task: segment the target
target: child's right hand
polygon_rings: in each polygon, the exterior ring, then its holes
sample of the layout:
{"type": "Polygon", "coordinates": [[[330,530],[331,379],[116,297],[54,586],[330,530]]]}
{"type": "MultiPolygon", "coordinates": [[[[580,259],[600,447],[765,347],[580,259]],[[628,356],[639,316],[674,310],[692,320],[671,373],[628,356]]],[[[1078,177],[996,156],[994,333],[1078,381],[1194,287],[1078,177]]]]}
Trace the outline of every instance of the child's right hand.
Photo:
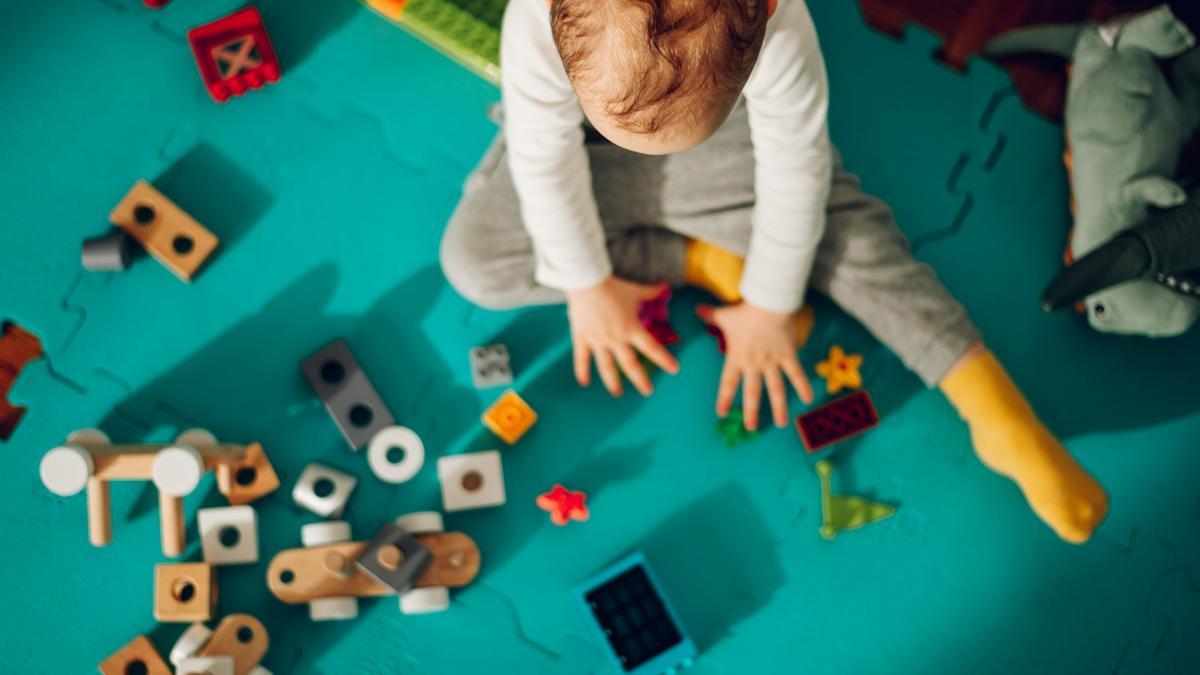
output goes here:
{"type": "Polygon", "coordinates": [[[566,292],[568,311],[574,350],[574,366],[576,378],[581,386],[588,387],[591,380],[591,363],[594,359],[601,378],[607,390],[615,397],[621,396],[623,391],[621,376],[622,370],[644,397],[653,391],[650,379],[638,357],[638,351],[668,373],[675,374],[679,368],[677,360],[642,325],[637,316],[639,303],[657,297],[663,290],[663,285],[646,285],[625,281],[612,276],[592,288],[566,292]]]}

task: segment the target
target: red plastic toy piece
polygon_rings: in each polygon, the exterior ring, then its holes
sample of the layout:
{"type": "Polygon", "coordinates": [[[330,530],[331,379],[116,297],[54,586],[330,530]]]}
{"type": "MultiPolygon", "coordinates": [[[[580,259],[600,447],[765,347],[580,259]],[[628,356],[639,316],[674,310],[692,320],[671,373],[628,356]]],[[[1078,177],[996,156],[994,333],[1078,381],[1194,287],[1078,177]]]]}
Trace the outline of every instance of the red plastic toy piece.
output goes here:
{"type": "Polygon", "coordinates": [[[219,102],[279,80],[281,73],[278,60],[257,8],[249,6],[227,16],[190,30],[187,36],[204,83],[213,99],[219,102]]]}
{"type": "Polygon", "coordinates": [[[12,405],[7,398],[11,387],[21,372],[28,363],[39,358],[43,355],[42,345],[37,336],[15,324],[5,322],[0,335],[0,440],[6,440],[11,436],[27,409],[23,407],[12,405]]]}
{"type": "Polygon", "coordinates": [[[672,296],[671,288],[665,288],[663,292],[655,298],[641,303],[638,308],[638,317],[644,327],[663,345],[672,345],[678,343],[680,339],[669,323],[669,302],[672,296]]]}
{"type": "Polygon", "coordinates": [[[820,449],[864,432],[878,425],[879,417],[871,399],[864,389],[825,404],[797,418],[796,425],[807,453],[814,453],[820,449]]]}
{"type": "Polygon", "coordinates": [[[717,340],[718,352],[723,355],[726,354],[727,348],[727,343],[723,331],[714,324],[706,324],[706,332],[717,340]]]}
{"type": "Polygon", "coordinates": [[[143,3],[146,7],[154,9],[160,9],[170,2],[170,0],[143,0],[143,3]]]}
{"type": "Polygon", "coordinates": [[[555,484],[551,490],[538,496],[536,502],[538,507],[549,512],[551,520],[555,525],[564,526],[571,520],[580,521],[586,521],[590,515],[586,503],[586,492],[569,490],[560,484],[555,484]]]}

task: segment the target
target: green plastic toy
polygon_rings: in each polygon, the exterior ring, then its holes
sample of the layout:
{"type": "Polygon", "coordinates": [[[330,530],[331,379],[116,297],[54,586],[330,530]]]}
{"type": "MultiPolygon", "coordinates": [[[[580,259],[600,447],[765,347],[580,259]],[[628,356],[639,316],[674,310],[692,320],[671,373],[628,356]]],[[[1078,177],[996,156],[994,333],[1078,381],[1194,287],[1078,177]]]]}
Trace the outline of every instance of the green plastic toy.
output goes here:
{"type": "Polygon", "coordinates": [[[498,84],[500,68],[499,64],[500,30],[503,16],[508,0],[362,0],[366,5],[487,80],[498,84]]]}
{"type": "Polygon", "coordinates": [[[871,523],[891,517],[895,512],[895,508],[890,505],[874,502],[861,497],[853,496],[833,495],[831,487],[832,463],[827,460],[821,460],[816,463],[816,471],[821,480],[822,503],[822,525],[819,531],[823,538],[831,541],[840,531],[857,529],[871,523]]]}
{"type": "Polygon", "coordinates": [[[734,448],[744,442],[755,439],[758,431],[747,430],[744,425],[744,414],[739,408],[731,411],[722,419],[718,420],[715,426],[717,434],[721,437],[728,448],[734,448]]]}
{"type": "MultiPolygon", "coordinates": [[[[1043,51],[1073,60],[1065,116],[1071,155],[1071,177],[1077,215],[1070,245],[1073,256],[1080,258],[1121,232],[1145,220],[1151,207],[1172,208],[1186,201],[1186,191],[1174,180],[1181,152],[1200,121],[1200,57],[1192,32],[1165,6],[1103,24],[1051,25],[1022,29],[1000,36],[986,47],[994,55],[1043,51]],[[1158,60],[1181,56],[1166,73],[1158,60]]],[[[1090,325],[1102,332],[1168,337],[1186,331],[1200,316],[1200,301],[1175,292],[1151,279],[1133,279],[1093,293],[1085,299],[1090,325]]]]}

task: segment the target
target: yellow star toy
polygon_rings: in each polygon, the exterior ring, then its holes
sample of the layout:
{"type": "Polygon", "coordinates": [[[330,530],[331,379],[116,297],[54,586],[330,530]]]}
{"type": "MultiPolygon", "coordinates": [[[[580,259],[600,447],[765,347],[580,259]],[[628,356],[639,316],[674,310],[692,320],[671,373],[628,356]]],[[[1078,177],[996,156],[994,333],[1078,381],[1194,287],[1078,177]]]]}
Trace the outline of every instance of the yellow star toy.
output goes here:
{"type": "Polygon", "coordinates": [[[830,348],[828,359],[817,364],[816,373],[827,380],[827,393],[834,394],[845,388],[850,389],[856,389],[861,387],[862,381],[860,370],[863,360],[862,354],[846,354],[841,347],[835,345],[830,348]]]}

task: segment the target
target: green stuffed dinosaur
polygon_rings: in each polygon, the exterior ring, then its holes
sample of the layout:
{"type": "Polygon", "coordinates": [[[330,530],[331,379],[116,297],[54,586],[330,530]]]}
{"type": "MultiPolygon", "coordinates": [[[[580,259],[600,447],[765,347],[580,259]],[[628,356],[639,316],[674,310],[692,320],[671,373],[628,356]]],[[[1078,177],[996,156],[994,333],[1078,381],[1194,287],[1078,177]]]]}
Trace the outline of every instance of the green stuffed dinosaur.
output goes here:
{"type": "MultiPolygon", "coordinates": [[[[1152,207],[1171,208],[1182,204],[1188,195],[1174,179],[1182,148],[1200,124],[1200,50],[1193,49],[1195,37],[1165,4],[1152,10],[1104,24],[1052,25],[1017,30],[1001,36],[988,45],[987,53],[998,55],[1026,52],[1050,52],[1073,60],[1065,116],[1072,161],[1071,178],[1077,214],[1069,248],[1076,257],[1084,255],[1146,219],[1152,207]],[[1158,60],[1179,56],[1168,78],[1158,60]]],[[[1181,334],[1200,317],[1200,301],[1177,293],[1152,279],[1138,278],[1090,294],[1086,299],[1089,321],[1098,331],[1161,337],[1181,334]]]]}

